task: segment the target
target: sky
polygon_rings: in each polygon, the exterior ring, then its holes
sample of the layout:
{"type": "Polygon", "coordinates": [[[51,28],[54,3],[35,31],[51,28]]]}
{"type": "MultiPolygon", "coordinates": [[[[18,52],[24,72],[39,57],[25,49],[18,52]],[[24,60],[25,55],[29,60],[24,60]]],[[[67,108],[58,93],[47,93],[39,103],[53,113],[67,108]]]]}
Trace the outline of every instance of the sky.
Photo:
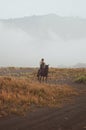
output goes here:
{"type": "MultiPolygon", "coordinates": [[[[25,32],[21,29],[16,27],[8,26],[1,22],[0,23],[0,66],[25,66],[23,67],[32,66],[39,66],[40,59],[43,58],[45,59],[46,63],[52,66],[64,65],[69,66],[79,63],[86,63],[86,37],[83,38],[85,39],[81,39],[66,41],[66,42],[59,38],[55,33],[56,32],[51,31],[47,32],[49,33],[52,40],[50,39],[47,40],[32,36],[25,32]]],[[[68,16],[78,17],[85,18],[86,20],[86,0],[0,0],[0,19],[18,18],[28,16],[37,15],[56,14],[63,17],[68,16]]]]}
{"type": "Polygon", "coordinates": [[[58,15],[65,16],[70,16],[86,18],[86,0],[0,0],[0,19],[3,19],[14,18],[27,16],[38,15],[42,15],[47,14],[54,13],[58,15]]]}

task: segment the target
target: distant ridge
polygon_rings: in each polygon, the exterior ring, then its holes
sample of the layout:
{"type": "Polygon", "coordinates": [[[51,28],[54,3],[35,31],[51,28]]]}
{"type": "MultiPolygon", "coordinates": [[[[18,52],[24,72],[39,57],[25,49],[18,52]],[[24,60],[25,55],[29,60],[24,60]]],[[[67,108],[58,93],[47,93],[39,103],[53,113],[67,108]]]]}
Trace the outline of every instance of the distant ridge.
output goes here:
{"type": "Polygon", "coordinates": [[[42,38],[49,38],[47,39],[51,38],[51,35],[59,36],[61,39],[65,40],[78,39],[86,37],[86,19],[82,19],[77,17],[62,17],[55,14],[50,14],[46,15],[42,15],[36,16],[36,15],[24,17],[22,18],[9,19],[5,20],[0,20],[2,22],[7,25],[15,27],[17,27],[30,34],[30,35],[42,38]]]}
{"type": "Polygon", "coordinates": [[[76,68],[86,68],[86,63],[78,63],[74,66],[72,67],[76,68]]]}
{"type": "Polygon", "coordinates": [[[86,19],[84,19],[76,17],[62,17],[55,14],[49,14],[47,15],[43,15],[37,16],[35,15],[27,17],[11,19],[4,19],[0,20],[0,65],[3,66],[39,66],[39,61],[42,57],[44,58],[46,63],[47,63],[51,66],[55,66],[63,68],[64,67],[73,67],[77,68],[78,67],[83,68],[81,67],[86,67],[86,65],[82,63],[86,62],[86,19]],[[82,64],[75,64],[79,62],[82,64]]]}

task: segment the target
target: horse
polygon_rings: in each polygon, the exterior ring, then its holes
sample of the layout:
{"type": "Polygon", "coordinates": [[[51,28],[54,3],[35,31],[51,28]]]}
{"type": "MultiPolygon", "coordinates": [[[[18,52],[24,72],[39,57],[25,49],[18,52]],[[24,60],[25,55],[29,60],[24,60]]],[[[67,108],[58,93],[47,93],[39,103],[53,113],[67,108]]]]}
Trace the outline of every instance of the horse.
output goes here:
{"type": "Polygon", "coordinates": [[[45,65],[45,67],[44,68],[40,68],[38,71],[37,76],[39,81],[41,82],[42,81],[46,81],[47,82],[48,73],[49,67],[49,65],[45,65]]]}

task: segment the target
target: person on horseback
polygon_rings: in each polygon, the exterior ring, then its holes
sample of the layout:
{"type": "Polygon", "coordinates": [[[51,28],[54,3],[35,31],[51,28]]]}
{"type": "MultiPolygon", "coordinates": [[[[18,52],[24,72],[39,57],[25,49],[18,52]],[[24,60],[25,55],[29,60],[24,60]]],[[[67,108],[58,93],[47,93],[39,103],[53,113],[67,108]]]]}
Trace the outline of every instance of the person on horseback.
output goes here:
{"type": "Polygon", "coordinates": [[[45,64],[44,59],[43,57],[40,62],[40,70],[44,69],[45,68],[45,64]]]}
{"type": "Polygon", "coordinates": [[[49,65],[46,65],[43,57],[40,62],[40,68],[38,69],[37,76],[39,81],[41,82],[42,79],[44,82],[44,78],[47,82],[48,72],[49,65]]]}

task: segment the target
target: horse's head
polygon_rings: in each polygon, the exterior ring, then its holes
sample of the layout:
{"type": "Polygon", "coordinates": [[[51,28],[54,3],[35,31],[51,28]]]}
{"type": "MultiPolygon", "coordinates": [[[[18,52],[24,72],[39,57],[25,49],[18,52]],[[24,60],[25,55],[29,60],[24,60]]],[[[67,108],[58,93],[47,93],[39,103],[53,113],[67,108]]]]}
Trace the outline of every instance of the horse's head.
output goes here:
{"type": "Polygon", "coordinates": [[[45,65],[45,69],[48,70],[49,69],[49,65],[45,65]]]}

